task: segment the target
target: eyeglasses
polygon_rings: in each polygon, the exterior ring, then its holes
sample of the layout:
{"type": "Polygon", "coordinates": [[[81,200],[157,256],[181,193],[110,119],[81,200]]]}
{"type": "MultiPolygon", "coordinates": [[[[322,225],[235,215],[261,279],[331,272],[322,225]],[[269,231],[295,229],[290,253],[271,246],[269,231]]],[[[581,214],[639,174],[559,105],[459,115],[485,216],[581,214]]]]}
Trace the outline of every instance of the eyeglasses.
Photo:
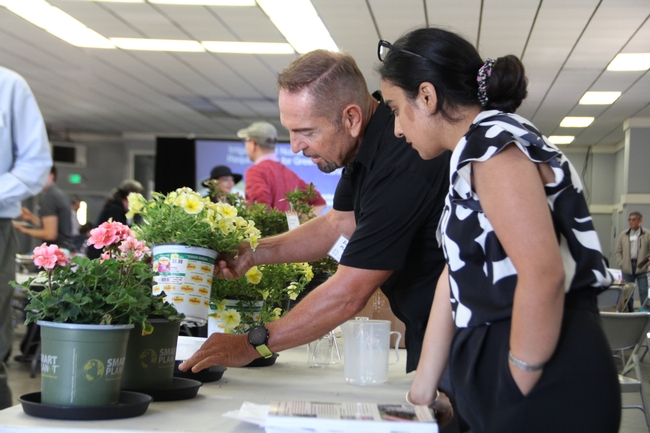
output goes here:
{"type": "Polygon", "coordinates": [[[420,55],[404,49],[395,46],[385,40],[379,40],[378,45],[378,52],[377,50],[378,57],[381,62],[384,62],[386,56],[389,50],[393,50],[425,59],[427,58],[420,55]]]}

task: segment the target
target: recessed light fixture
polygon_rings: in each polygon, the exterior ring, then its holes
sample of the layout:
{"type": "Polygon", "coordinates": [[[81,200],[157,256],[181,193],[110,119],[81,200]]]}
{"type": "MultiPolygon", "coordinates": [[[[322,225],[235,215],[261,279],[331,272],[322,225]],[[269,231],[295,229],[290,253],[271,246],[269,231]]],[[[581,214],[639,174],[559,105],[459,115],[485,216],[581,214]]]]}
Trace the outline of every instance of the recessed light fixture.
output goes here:
{"type": "Polygon", "coordinates": [[[55,36],[77,47],[94,48],[114,49],[115,47],[108,39],[88,27],[60,9],[53,6],[44,0],[0,0],[0,6],[4,6],[6,9],[55,36]]]}
{"type": "Polygon", "coordinates": [[[253,54],[295,54],[295,51],[291,45],[287,43],[267,43],[219,41],[202,41],[201,43],[207,51],[218,53],[230,53],[253,54]]]}
{"type": "Polygon", "coordinates": [[[569,144],[574,141],[575,137],[576,136],[558,135],[552,135],[548,137],[548,139],[551,143],[558,145],[564,145],[569,144]]]}
{"type": "Polygon", "coordinates": [[[579,101],[579,105],[610,105],[614,103],[620,96],[622,92],[614,91],[587,91],[579,101]]]}
{"type": "Polygon", "coordinates": [[[129,50],[158,51],[191,52],[202,52],[206,50],[198,41],[184,40],[158,39],[128,38],[110,38],[110,41],[115,44],[118,48],[129,50]]]}
{"type": "Polygon", "coordinates": [[[594,121],[594,117],[574,117],[568,116],[563,119],[560,124],[560,127],[566,127],[583,128],[587,127],[594,121]]]}
{"type": "Polygon", "coordinates": [[[607,71],[645,71],[650,69],[650,53],[619,53],[607,67],[607,71]]]}
{"type": "Polygon", "coordinates": [[[292,45],[297,52],[302,54],[317,49],[324,49],[338,52],[338,48],[317,12],[309,0],[257,0],[258,4],[286,39],[288,43],[292,45]]]}

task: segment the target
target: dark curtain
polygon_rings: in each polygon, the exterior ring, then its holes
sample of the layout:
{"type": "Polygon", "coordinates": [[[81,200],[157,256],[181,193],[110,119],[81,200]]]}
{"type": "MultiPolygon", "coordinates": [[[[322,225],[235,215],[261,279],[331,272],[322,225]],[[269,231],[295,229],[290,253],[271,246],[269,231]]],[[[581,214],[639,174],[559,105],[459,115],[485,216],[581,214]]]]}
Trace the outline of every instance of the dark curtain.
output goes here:
{"type": "Polygon", "coordinates": [[[195,140],[184,138],[157,137],[155,171],[155,191],[165,194],[181,187],[189,187],[196,190],[196,184],[195,173],[196,169],[195,152],[195,140]]]}

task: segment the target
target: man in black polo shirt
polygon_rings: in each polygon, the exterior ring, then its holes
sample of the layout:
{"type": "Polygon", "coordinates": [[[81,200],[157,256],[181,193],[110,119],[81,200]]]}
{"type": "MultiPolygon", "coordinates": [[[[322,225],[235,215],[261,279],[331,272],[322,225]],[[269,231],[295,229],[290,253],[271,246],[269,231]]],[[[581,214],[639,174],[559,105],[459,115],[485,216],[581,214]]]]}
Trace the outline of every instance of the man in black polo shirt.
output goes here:
{"type": "Polygon", "coordinates": [[[394,116],[386,105],[368,92],[364,78],[350,55],[318,50],[304,55],[295,60],[278,78],[281,122],[289,130],[292,149],[296,153],[301,151],[326,173],[345,166],[335,196],[333,209],[289,232],[262,240],[254,253],[247,244],[242,246],[238,259],[220,263],[222,274],[228,278],[238,278],[254,265],[276,263],[311,261],[325,256],[341,236],[349,239],[336,274],[309,294],[283,318],[267,325],[268,333],[261,332],[263,342],[256,344],[245,335],[213,334],[198,352],[180,367],[185,370],[191,367],[196,371],[214,365],[232,366],[245,365],[267,350],[275,352],[313,341],[352,317],[362,309],[378,286],[390,300],[392,312],[406,324],[407,371],[413,371],[417,366],[436,283],[446,261],[436,239],[436,230],[448,188],[449,152],[428,161],[423,161],[405,140],[394,136],[394,116]]]}

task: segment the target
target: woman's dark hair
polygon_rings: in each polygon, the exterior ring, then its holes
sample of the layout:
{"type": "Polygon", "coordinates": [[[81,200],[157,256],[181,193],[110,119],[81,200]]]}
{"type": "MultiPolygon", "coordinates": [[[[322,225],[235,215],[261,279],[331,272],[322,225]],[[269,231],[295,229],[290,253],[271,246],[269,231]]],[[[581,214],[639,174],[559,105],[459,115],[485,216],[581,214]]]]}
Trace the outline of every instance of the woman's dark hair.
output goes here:
{"type": "MultiPolygon", "coordinates": [[[[434,85],[438,101],[437,110],[448,120],[454,121],[454,112],[458,107],[479,105],[477,75],[484,62],[474,47],[467,40],[452,32],[436,28],[421,28],[410,32],[399,38],[393,45],[396,49],[390,49],[377,69],[381,78],[401,88],[409,99],[415,99],[420,85],[425,81],[434,85]]],[[[515,55],[507,55],[496,60],[486,84],[486,94],[488,101],[484,109],[495,109],[507,112],[515,112],[527,94],[527,82],[523,64],[515,55]]]]}

